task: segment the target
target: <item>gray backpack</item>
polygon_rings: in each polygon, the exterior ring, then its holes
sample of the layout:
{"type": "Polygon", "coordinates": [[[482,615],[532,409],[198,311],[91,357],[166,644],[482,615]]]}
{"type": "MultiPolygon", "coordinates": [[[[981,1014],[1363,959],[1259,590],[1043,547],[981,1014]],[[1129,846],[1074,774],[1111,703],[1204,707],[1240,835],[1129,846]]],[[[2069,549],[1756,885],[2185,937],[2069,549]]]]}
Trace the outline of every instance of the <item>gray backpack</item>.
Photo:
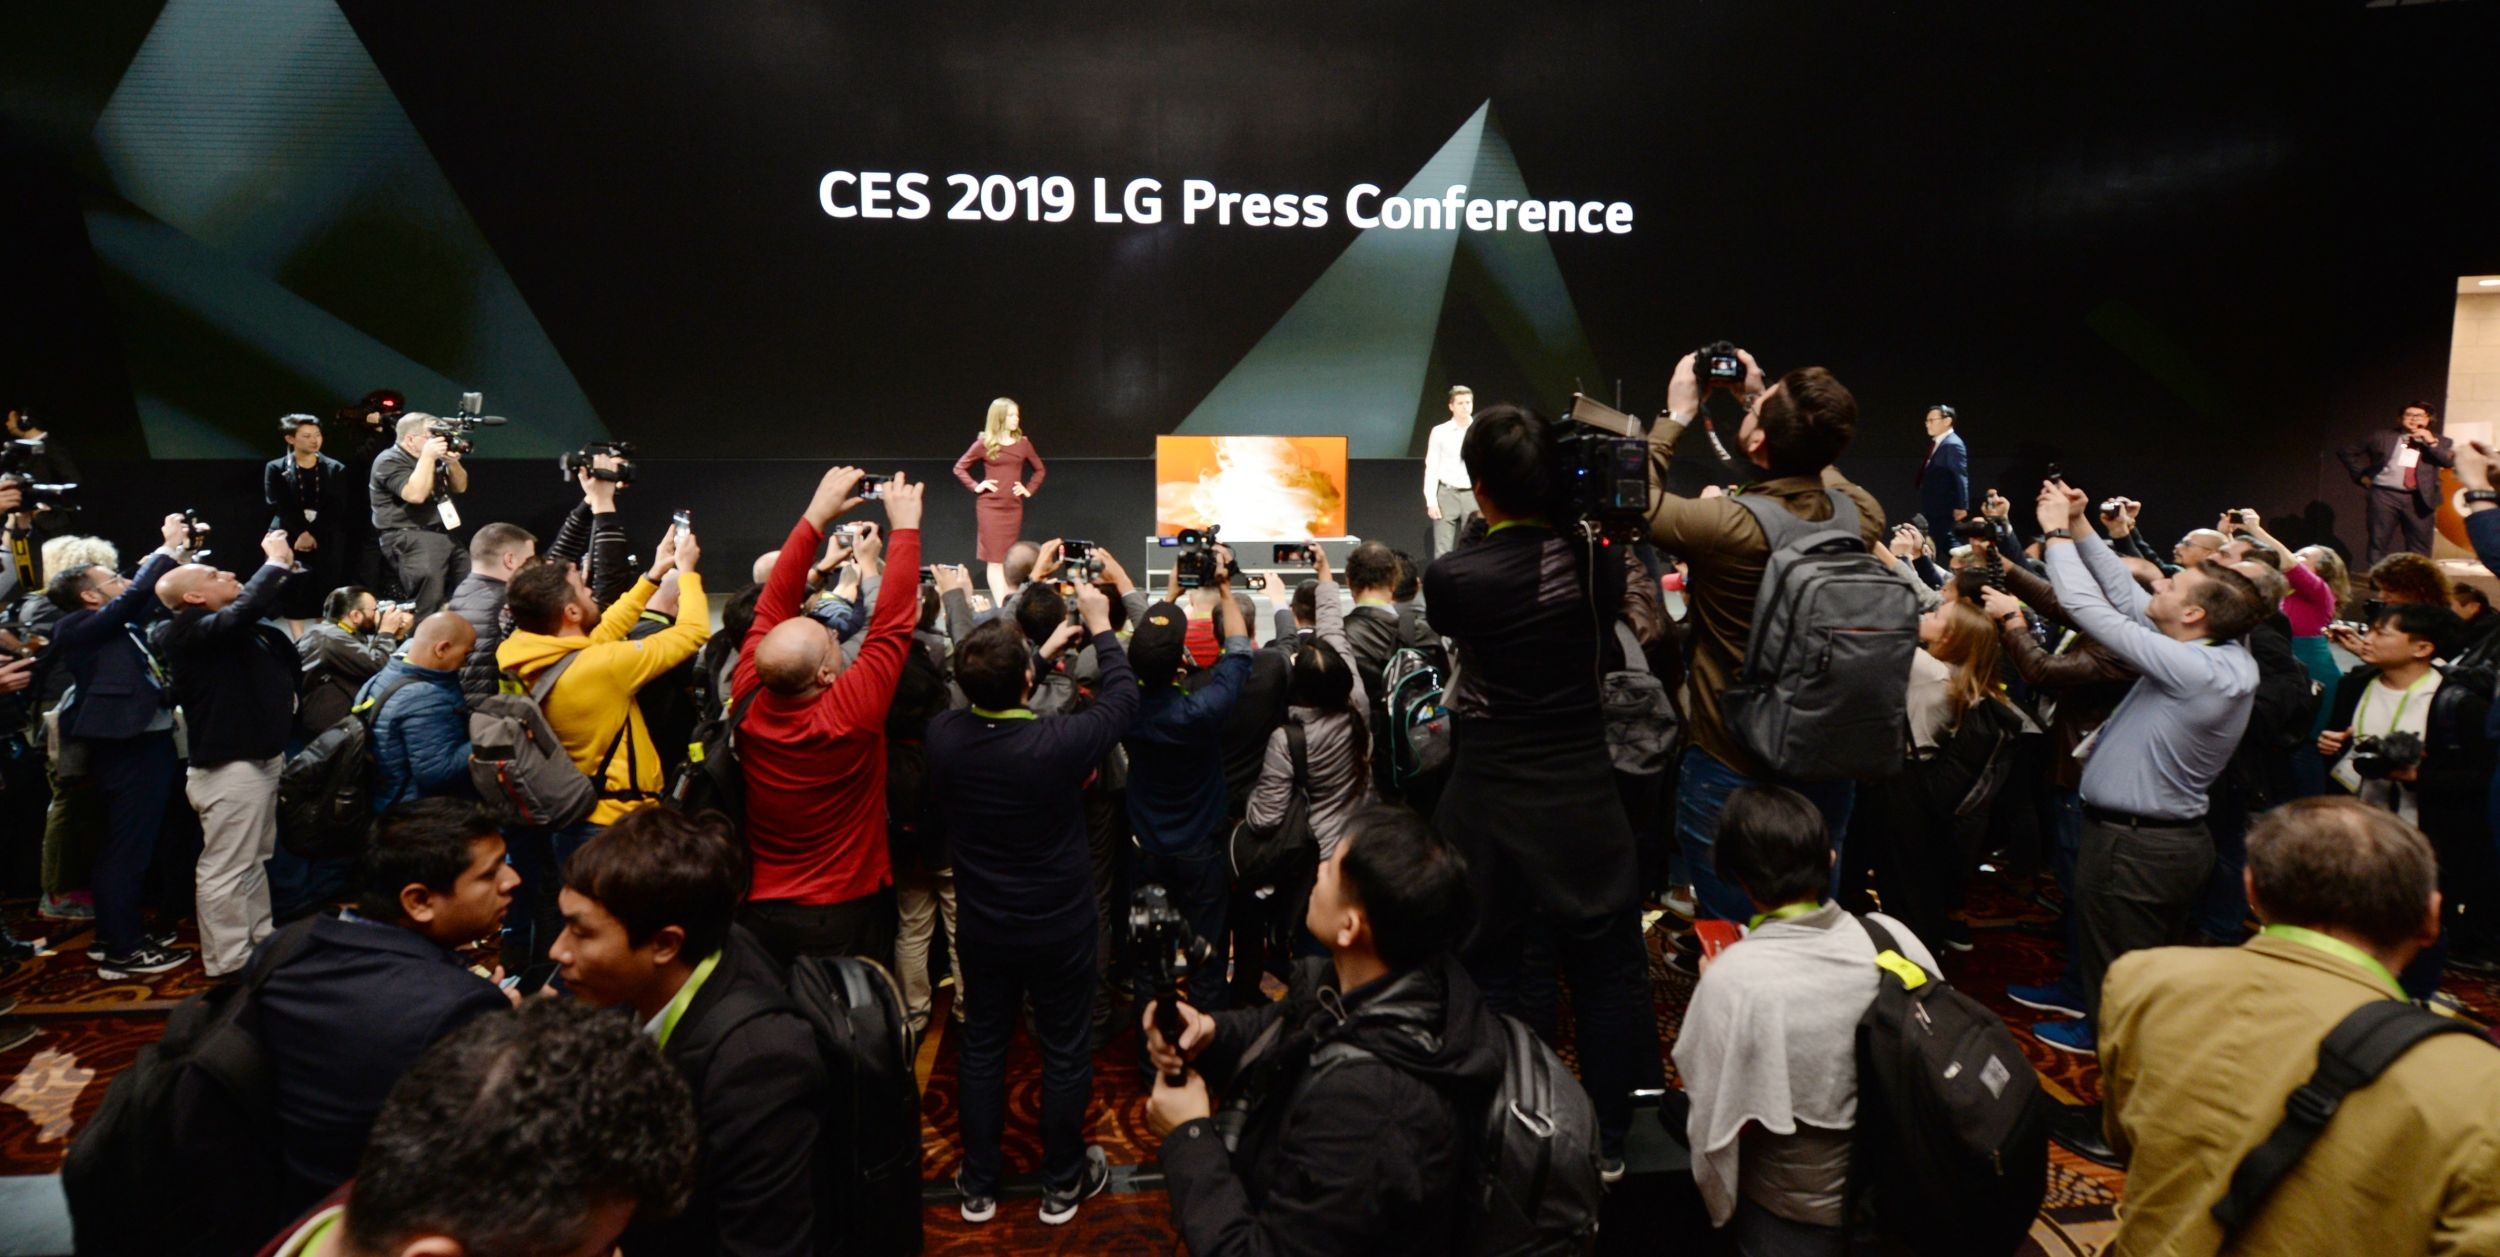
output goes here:
{"type": "Polygon", "coordinates": [[[1610,758],[1616,772],[1643,777],[1663,773],[1671,760],[1679,728],[1677,716],[1664,683],[1650,669],[1639,640],[1630,625],[1618,619],[1614,631],[1624,653],[1624,666],[1603,676],[1601,686],[1601,708],[1610,758]]]}
{"type": "Polygon", "coordinates": [[[1860,512],[1844,493],[1826,489],[1835,509],[1829,521],[1804,521],[1775,498],[1738,495],[1735,500],[1756,517],[1772,549],[1754,604],[1753,620],[1743,666],[1721,699],[1726,726],[1739,744],[1784,778],[1801,781],[1873,780],[1898,771],[1906,741],[1906,692],[1917,635],[1917,595],[1872,554],[1860,534],[1860,512]]]}
{"type": "MultiPolygon", "coordinates": [[[[469,718],[471,782],[488,809],[502,822],[556,829],[571,825],[588,816],[598,802],[608,766],[618,748],[612,743],[595,779],[573,763],[541,708],[560,677],[583,653],[576,650],[546,669],[525,694],[500,693],[473,701],[469,718]]],[[[632,726],[630,712],[617,741],[623,743],[632,726]]]]}

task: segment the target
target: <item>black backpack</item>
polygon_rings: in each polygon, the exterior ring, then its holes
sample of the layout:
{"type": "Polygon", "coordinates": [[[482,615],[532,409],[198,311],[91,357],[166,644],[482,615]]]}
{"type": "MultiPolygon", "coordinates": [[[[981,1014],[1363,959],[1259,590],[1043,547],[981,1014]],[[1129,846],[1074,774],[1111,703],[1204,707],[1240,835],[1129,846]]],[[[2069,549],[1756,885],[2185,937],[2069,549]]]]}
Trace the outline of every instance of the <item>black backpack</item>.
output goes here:
{"type": "Polygon", "coordinates": [[[1261,831],[1245,819],[1235,824],[1227,846],[1235,886],[1244,890],[1257,887],[1294,885],[1316,867],[1319,845],[1310,820],[1310,795],[1306,729],[1301,723],[1289,720],[1284,725],[1293,770],[1288,801],[1277,825],[1261,831]]]}
{"type": "Polygon", "coordinates": [[[2287,1098],[2285,1117],[2235,1168],[2226,1194],[2209,1211],[2228,1239],[2242,1231],[2261,1211],[2267,1197],[2321,1135],[2347,1095],[2372,1083],[2400,1058],[2424,1040],[2444,1034],[2465,1034],[2490,1043],[2481,1027],[2392,999],[2366,1003],[2342,1019],[2320,1043],[2314,1074],[2287,1098]]]}
{"type": "Polygon", "coordinates": [[[170,1014],[162,1039],[140,1051],[133,1065],[112,1081],[97,1112],[71,1143],[61,1175],[79,1253],[87,1257],[166,1257],[253,1252],[283,1225],[284,1173],[279,1157],[273,1070],[258,1035],[253,1002],[269,975],[292,961],[308,945],[316,917],[291,924],[272,935],[240,983],[219,986],[187,999],[170,1014]]]}
{"type": "Polygon", "coordinates": [[[744,781],[735,741],[746,714],[762,691],[760,683],[741,698],[721,709],[706,708],[706,715],[697,723],[684,760],[668,788],[667,799],[673,806],[689,814],[718,810],[726,815],[744,832],[744,781]]]}
{"type": "Polygon", "coordinates": [[[829,1079],[830,1106],[820,1143],[819,1252],[871,1255],[918,1253],[923,1247],[921,1189],[922,1141],[914,1040],[906,1020],[901,991],[886,968],[872,961],[848,956],[799,956],[794,962],[787,983],[790,997],[817,1032],[829,1079]]]}
{"type": "Polygon", "coordinates": [[[1987,1257],[2015,1252],[2028,1234],[2046,1193],[2048,1112],[2033,1070],[2002,1018],[1903,956],[1885,927],[1859,917],[1877,950],[1878,992],[1857,1026],[1858,1111],[1848,1190],[1850,1219],[1857,1220],[1859,1202],[1870,1199],[1879,1232],[1922,1257],[1987,1257]]]}
{"type": "Polygon", "coordinates": [[[420,678],[404,674],[383,685],[371,699],[353,706],[346,715],[329,725],[284,764],[278,796],[278,838],[288,851],[306,860],[350,856],[362,851],[375,823],[373,729],[384,704],[401,689],[420,678]]]}

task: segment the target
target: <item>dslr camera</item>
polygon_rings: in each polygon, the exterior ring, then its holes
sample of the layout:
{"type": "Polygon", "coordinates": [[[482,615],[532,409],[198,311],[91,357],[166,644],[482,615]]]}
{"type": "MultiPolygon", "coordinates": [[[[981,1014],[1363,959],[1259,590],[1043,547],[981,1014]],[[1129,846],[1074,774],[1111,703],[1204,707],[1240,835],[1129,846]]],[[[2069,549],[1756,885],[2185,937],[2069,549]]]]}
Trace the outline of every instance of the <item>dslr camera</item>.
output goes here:
{"type": "Polygon", "coordinates": [[[67,511],[75,508],[80,485],[74,482],[54,483],[35,482],[26,474],[26,468],[47,450],[43,439],[23,438],[9,440],[0,445],[0,479],[15,483],[21,490],[21,510],[29,512],[45,508],[67,511]]]}
{"type": "Polygon", "coordinates": [[[1181,552],[1174,558],[1174,567],[1178,574],[1178,587],[1182,589],[1197,589],[1218,583],[1218,560],[1214,552],[1221,526],[1210,525],[1204,530],[1184,529],[1175,536],[1161,539],[1161,544],[1167,548],[1177,547],[1181,552]]]}
{"type": "Polygon", "coordinates": [[[560,478],[568,483],[574,481],[579,473],[588,472],[593,479],[610,481],[620,485],[630,485],[635,479],[635,447],[627,441],[600,441],[587,444],[578,451],[561,455],[559,459],[560,478]],[[612,469],[596,467],[595,459],[605,457],[618,460],[618,466],[612,469]]]}
{"type": "Polygon", "coordinates": [[[1555,434],[1562,496],[1571,513],[1607,532],[1635,533],[1644,528],[1650,505],[1648,446],[1636,419],[1576,392],[1555,434]]]}
{"type": "Polygon", "coordinates": [[[2394,772],[2419,764],[2423,758],[2425,749],[2420,736],[2410,732],[2399,731],[2380,736],[2363,736],[2356,738],[2347,760],[2356,775],[2365,780],[2384,780],[2394,772]]]}
{"type": "MultiPolygon", "coordinates": [[[[1156,993],[1154,1013],[1158,1030],[1168,1042],[1177,1044],[1183,1025],[1177,1007],[1180,991],[1192,973],[1217,961],[1210,941],[1197,937],[1185,917],[1172,905],[1165,887],[1150,883],[1135,890],[1128,919],[1134,971],[1150,980],[1156,993]]],[[[1177,1086],[1183,1078],[1166,1079],[1177,1086]]]]}
{"type": "Polygon", "coordinates": [[[482,414],[482,393],[468,392],[461,394],[457,410],[449,415],[433,417],[428,424],[428,435],[444,438],[448,452],[466,454],[474,449],[470,434],[482,427],[501,426],[508,422],[506,417],[482,414]]]}
{"type": "Polygon", "coordinates": [[[1742,359],[1737,356],[1736,347],[1728,340],[1722,339],[1710,343],[1695,351],[1695,374],[1705,393],[1714,388],[1723,387],[1734,388],[1741,384],[1745,376],[1745,368],[1742,359]]]}

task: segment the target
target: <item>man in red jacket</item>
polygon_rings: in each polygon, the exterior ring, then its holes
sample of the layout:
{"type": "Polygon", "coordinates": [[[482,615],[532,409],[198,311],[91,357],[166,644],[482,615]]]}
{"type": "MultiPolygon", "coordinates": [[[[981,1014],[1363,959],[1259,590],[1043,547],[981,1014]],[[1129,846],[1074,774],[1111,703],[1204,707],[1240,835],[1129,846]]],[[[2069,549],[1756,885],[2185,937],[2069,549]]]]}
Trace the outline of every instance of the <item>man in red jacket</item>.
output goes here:
{"type": "Polygon", "coordinates": [[[785,967],[797,955],[859,955],[890,965],[897,928],[886,829],[886,720],[919,611],[920,525],[924,487],[895,474],[882,494],[888,521],[886,573],[861,649],[846,667],[842,646],[820,622],[799,613],[809,569],[823,550],[826,526],[864,500],[853,495],[863,475],[856,467],[836,467],[825,474],[804,516],[793,526],[758,600],[732,681],[732,706],[755,696],[737,735],[753,881],[741,919],[785,967]]]}

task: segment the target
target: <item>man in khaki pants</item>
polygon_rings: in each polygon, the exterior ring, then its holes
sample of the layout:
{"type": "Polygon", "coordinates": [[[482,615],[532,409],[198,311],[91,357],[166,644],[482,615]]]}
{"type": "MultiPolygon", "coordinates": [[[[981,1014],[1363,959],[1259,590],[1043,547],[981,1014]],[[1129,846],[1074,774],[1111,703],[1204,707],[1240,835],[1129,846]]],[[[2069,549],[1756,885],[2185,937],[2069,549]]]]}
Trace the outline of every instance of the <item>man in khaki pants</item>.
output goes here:
{"type": "Polygon", "coordinates": [[[271,531],[260,542],[265,561],[246,584],[231,573],[193,562],[164,575],[155,591],[174,615],[162,635],[162,649],[189,735],[187,796],[202,820],[203,846],[197,869],[196,899],[204,971],[214,980],[239,973],[272,927],[268,884],[263,864],[276,849],[276,790],[294,707],[298,657],[285,632],[271,618],[279,611],[279,589],[293,562],[291,542],[283,531],[271,531]]]}

